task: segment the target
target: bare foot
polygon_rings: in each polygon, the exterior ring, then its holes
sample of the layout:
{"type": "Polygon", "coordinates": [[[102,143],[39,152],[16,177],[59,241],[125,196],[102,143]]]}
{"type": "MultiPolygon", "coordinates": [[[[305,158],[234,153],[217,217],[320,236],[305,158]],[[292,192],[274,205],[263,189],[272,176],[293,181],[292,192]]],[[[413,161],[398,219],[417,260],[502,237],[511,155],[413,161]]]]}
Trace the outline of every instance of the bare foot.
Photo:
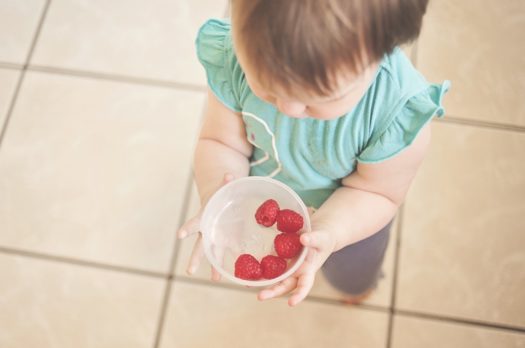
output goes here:
{"type": "Polygon", "coordinates": [[[361,303],[367,299],[373,292],[376,289],[372,288],[367,290],[361,294],[357,295],[344,294],[341,300],[344,304],[352,305],[356,305],[361,303]]]}

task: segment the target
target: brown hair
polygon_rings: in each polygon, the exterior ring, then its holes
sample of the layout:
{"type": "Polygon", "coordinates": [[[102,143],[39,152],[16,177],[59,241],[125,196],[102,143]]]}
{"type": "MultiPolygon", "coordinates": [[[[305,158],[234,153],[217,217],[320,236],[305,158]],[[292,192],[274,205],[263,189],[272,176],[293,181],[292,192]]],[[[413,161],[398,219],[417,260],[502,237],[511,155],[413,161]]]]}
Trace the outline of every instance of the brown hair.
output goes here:
{"type": "Polygon", "coordinates": [[[236,42],[251,65],[257,69],[258,78],[265,86],[276,85],[291,93],[294,86],[299,86],[320,96],[327,95],[333,91],[336,74],[342,71],[358,74],[369,64],[380,60],[384,54],[391,53],[396,46],[409,42],[419,35],[423,16],[426,10],[428,0],[232,0],[232,26],[236,42]]]}

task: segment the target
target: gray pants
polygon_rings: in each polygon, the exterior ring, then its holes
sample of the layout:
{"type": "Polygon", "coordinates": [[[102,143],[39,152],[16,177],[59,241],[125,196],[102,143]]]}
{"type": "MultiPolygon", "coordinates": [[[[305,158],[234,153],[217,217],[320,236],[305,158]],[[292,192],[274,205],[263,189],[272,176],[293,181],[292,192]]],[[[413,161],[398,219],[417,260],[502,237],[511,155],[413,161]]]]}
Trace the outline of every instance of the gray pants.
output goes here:
{"type": "Polygon", "coordinates": [[[322,268],[323,273],[330,284],[337,289],[347,294],[354,295],[359,295],[371,288],[376,287],[378,279],[382,276],[381,267],[386,249],[388,244],[392,221],[379,231],[371,236],[354,244],[345,247],[332,254],[326,261],[322,268]]]}

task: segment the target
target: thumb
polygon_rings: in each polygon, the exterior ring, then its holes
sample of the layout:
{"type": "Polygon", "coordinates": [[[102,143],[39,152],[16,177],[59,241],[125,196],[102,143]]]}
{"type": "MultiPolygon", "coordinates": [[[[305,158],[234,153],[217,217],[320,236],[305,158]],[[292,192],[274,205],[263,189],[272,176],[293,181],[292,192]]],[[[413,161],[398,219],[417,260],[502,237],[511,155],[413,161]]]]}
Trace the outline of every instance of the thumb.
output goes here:
{"type": "Polygon", "coordinates": [[[314,232],[309,232],[301,234],[300,240],[302,244],[306,247],[308,247],[319,250],[326,250],[334,247],[334,243],[333,238],[330,233],[326,232],[316,231],[312,231],[314,232]]]}

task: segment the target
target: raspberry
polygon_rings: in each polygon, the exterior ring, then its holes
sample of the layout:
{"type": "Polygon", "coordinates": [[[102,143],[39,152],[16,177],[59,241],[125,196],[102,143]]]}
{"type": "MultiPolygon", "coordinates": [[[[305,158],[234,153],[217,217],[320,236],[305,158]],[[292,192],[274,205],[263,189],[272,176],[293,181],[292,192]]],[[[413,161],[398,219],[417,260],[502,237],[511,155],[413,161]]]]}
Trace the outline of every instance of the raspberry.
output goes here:
{"type": "Polygon", "coordinates": [[[261,278],[262,274],[261,264],[257,260],[256,258],[249,254],[241,254],[237,259],[235,263],[235,277],[246,280],[257,280],[261,278]]]}
{"type": "Polygon", "coordinates": [[[257,223],[262,225],[266,227],[270,227],[275,223],[277,216],[279,212],[279,206],[276,201],[272,199],[268,199],[256,210],[255,216],[257,223]]]}
{"type": "Polygon", "coordinates": [[[274,246],[277,253],[280,257],[289,259],[294,257],[298,255],[302,249],[303,246],[300,242],[300,235],[295,233],[281,233],[275,237],[274,242],[274,246]]]}
{"type": "Polygon", "coordinates": [[[299,231],[303,226],[303,217],[299,214],[292,210],[284,209],[285,210],[280,210],[277,216],[277,229],[282,232],[290,233],[294,233],[299,231]]]}
{"type": "Polygon", "coordinates": [[[287,263],[286,260],[277,256],[269,255],[264,257],[261,261],[262,274],[264,278],[268,279],[272,279],[277,277],[284,273],[287,267],[287,263]]]}

